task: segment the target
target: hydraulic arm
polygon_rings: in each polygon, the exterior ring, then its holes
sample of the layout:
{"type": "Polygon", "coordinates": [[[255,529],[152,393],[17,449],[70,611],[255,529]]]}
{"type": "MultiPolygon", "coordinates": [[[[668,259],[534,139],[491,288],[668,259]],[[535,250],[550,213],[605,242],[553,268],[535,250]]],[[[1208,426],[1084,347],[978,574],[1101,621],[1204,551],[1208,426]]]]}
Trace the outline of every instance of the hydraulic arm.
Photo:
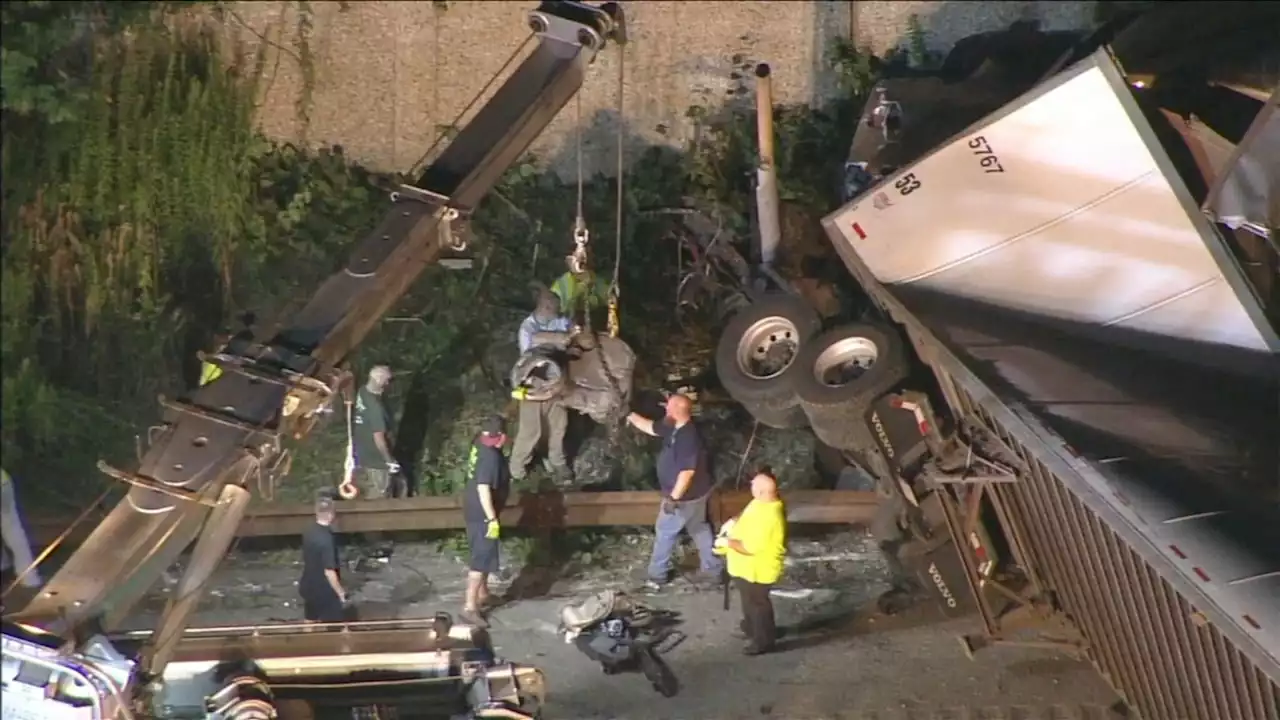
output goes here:
{"type": "Polygon", "coordinates": [[[613,3],[598,7],[576,2],[543,2],[528,18],[537,46],[415,182],[391,195],[391,208],[379,226],[357,244],[344,269],[329,278],[303,308],[272,332],[244,332],[210,360],[224,368],[221,376],[183,400],[162,399],[163,425],[134,473],[101,466],[110,475],[132,485],[128,494],[25,609],[12,619],[79,642],[95,631],[114,628],[180,554],[199,537],[188,569],[141,657],[144,674],[158,673],[183,632],[217,563],[226,553],[249,501],[252,480],[279,472],[287,455],[280,442],[286,434],[302,437],[348,380],[341,364],[427,266],[446,248],[464,250],[467,236],[465,221],[492,187],[582,86],[586,67],[609,40],[625,41],[620,13],[613,3]]]}

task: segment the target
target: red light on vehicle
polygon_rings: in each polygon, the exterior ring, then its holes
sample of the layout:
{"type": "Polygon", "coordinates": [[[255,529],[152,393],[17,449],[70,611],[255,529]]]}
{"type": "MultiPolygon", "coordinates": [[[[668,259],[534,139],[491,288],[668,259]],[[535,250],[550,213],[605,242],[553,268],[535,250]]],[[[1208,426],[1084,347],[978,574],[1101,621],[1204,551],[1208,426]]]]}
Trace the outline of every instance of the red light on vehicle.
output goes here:
{"type": "Polygon", "coordinates": [[[866,240],[867,238],[865,231],[861,228],[859,223],[855,222],[851,223],[851,228],[860,240],[866,240]]]}

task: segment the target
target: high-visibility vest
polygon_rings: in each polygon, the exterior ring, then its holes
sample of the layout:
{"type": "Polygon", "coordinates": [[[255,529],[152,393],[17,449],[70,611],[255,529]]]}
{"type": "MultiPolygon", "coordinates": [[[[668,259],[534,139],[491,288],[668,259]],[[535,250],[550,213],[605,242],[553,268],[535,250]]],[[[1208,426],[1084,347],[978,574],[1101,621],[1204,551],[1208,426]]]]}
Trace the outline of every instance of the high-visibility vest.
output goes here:
{"type": "Polygon", "coordinates": [[[562,312],[571,315],[582,309],[600,306],[607,291],[593,272],[586,273],[585,278],[581,279],[571,272],[566,272],[553,283],[551,290],[561,301],[562,312]]]}
{"type": "Polygon", "coordinates": [[[223,372],[219,366],[209,362],[203,362],[202,365],[199,386],[202,387],[219,378],[223,372]]]}

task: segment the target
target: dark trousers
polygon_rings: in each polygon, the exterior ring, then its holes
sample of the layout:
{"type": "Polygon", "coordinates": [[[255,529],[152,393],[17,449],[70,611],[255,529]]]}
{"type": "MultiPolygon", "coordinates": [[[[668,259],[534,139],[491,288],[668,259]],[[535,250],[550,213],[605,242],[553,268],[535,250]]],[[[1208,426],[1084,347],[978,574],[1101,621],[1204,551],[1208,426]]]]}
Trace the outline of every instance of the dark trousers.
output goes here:
{"type": "Polygon", "coordinates": [[[738,578],[734,578],[738,588],[743,617],[742,618],[741,628],[754,648],[762,651],[772,649],[776,639],[775,615],[770,596],[771,585],[754,583],[738,578]]]}
{"type": "Polygon", "coordinates": [[[325,587],[302,593],[304,617],[307,621],[324,623],[343,622],[346,618],[346,610],[342,601],[332,589],[325,587]]]}

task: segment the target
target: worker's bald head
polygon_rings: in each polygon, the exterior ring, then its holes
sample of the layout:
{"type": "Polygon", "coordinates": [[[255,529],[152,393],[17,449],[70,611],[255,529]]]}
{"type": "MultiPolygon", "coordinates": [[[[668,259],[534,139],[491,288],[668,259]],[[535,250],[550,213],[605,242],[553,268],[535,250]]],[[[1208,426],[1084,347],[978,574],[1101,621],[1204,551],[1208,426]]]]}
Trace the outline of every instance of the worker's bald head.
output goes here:
{"type": "Polygon", "coordinates": [[[668,417],[679,422],[687,421],[691,418],[692,412],[692,401],[688,396],[677,393],[668,397],[666,404],[666,413],[668,417]]]}
{"type": "Polygon", "coordinates": [[[393,375],[391,369],[385,365],[377,365],[370,370],[368,377],[368,387],[376,392],[381,392],[388,385],[391,380],[393,375]]]}
{"type": "Polygon", "coordinates": [[[760,472],[755,475],[751,482],[751,488],[753,497],[757,499],[766,500],[775,500],[778,496],[777,479],[767,472],[760,472]]]}

